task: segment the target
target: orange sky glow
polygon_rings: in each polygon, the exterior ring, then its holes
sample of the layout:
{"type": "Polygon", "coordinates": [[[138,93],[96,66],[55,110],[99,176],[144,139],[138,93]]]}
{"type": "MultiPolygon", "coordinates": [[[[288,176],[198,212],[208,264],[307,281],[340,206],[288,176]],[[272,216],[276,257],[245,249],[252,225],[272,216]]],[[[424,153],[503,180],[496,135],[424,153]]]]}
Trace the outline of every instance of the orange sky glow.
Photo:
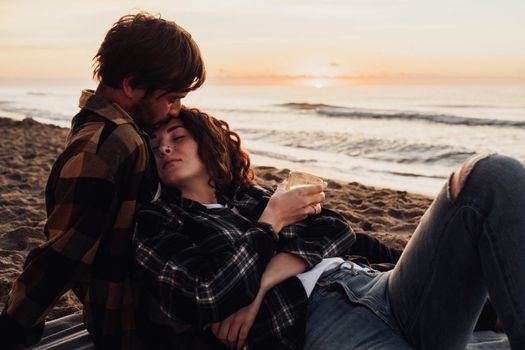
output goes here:
{"type": "Polygon", "coordinates": [[[23,80],[66,80],[85,81],[91,79],[91,60],[110,25],[122,15],[144,9],[175,21],[187,29],[198,42],[205,57],[210,84],[303,84],[318,87],[346,84],[525,84],[525,2],[516,0],[495,2],[467,0],[459,2],[450,0],[431,0],[423,2],[414,0],[242,0],[213,1],[209,0],[147,1],[78,1],[52,0],[44,2],[21,0],[0,3],[0,82],[23,80]]]}

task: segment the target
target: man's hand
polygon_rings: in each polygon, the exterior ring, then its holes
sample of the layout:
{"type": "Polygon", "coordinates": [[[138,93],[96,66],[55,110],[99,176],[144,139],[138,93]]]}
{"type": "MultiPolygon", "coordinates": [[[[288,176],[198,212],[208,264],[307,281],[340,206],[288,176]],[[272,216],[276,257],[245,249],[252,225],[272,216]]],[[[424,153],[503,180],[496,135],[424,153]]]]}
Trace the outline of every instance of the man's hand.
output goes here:
{"type": "Polygon", "coordinates": [[[265,222],[272,224],[274,231],[278,234],[283,227],[289,225],[306,218],[308,215],[320,213],[320,204],[325,200],[325,196],[322,185],[305,185],[288,191],[278,190],[271,196],[268,203],[259,220],[265,222]]]}
{"type": "Polygon", "coordinates": [[[222,321],[211,325],[211,331],[219,340],[231,348],[235,347],[240,350],[244,345],[249,332],[253,324],[262,302],[264,296],[264,292],[260,291],[251,304],[238,310],[222,321]]]}

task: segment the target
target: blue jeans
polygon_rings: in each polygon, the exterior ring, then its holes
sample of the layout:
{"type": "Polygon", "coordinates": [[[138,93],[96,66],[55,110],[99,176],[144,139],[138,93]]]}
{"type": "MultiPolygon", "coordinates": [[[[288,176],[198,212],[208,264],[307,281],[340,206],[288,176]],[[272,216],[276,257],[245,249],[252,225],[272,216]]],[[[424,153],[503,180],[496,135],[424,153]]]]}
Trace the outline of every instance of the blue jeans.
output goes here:
{"type": "Polygon", "coordinates": [[[451,194],[449,185],[443,189],[424,216],[394,270],[387,273],[352,273],[344,268],[322,276],[309,301],[305,345],[305,349],[432,349],[463,349],[467,344],[485,300],[489,296],[508,336],[512,349],[525,349],[525,168],[521,163],[506,157],[494,155],[478,161],[467,174],[458,191],[451,194]]]}

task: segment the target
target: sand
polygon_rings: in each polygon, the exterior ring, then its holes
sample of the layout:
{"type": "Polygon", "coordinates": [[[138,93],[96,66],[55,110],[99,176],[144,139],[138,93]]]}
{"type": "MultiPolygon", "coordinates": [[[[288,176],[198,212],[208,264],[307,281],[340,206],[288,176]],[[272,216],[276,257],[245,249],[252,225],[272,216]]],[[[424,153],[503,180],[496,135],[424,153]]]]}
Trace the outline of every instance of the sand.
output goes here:
{"type": "MultiPolygon", "coordinates": [[[[43,227],[46,219],[44,191],[48,175],[55,159],[63,149],[68,130],[54,126],[41,124],[30,119],[18,121],[0,117],[0,311],[3,307],[13,280],[20,274],[25,258],[29,251],[44,241],[43,227]]],[[[431,203],[431,198],[400,191],[365,186],[355,182],[349,183],[335,180],[325,179],[328,183],[325,206],[338,211],[348,219],[356,231],[366,232],[380,239],[388,245],[400,248],[404,247],[417,225],[421,216],[431,203]]],[[[81,305],[70,291],[61,298],[47,319],[54,319],[81,309],[81,305]]],[[[288,175],[289,170],[260,166],[255,168],[258,181],[264,185],[275,185],[288,175]]]]}

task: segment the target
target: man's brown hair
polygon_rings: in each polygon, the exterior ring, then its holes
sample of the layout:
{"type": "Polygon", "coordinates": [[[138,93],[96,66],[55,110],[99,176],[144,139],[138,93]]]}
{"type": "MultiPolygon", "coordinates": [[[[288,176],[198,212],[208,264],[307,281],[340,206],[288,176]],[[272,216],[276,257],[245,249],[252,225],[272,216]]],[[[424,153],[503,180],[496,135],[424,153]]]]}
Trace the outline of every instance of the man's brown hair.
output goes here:
{"type": "Polygon", "coordinates": [[[133,15],[127,15],[120,18],[108,32],[97,53],[94,58],[94,77],[107,86],[120,89],[123,79],[130,77],[130,83],[132,87],[146,89],[147,93],[160,89],[170,92],[186,92],[197,89],[205,81],[205,68],[199,48],[188,32],[174,22],[163,19],[144,12],[133,15]]]}

